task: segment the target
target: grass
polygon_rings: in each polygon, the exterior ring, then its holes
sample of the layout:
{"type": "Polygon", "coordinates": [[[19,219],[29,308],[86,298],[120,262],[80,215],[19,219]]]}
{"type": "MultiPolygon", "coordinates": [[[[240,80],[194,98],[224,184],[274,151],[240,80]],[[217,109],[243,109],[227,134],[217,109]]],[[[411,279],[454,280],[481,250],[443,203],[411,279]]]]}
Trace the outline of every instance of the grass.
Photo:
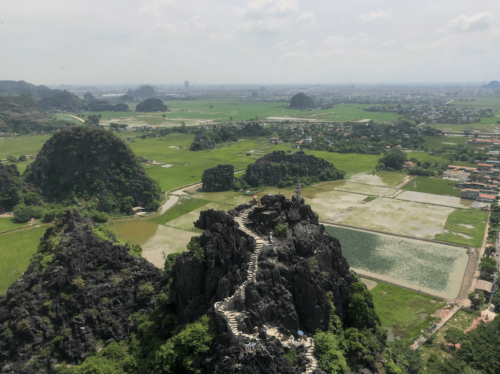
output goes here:
{"type": "Polygon", "coordinates": [[[367,197],[362,201],[366,202],[370,202],[376,199],[378,197],[376,196],[369,196],[367,197]]]}
{"type": "Polygon", "coordinates": [[[373,171],[378,162],[378,159],[383,157],[379,155],[357,154],[346,154],[323,151],[306,151],[307,154],[322,158],[331,163],[336,167],[347,172],[346,179],[348,179],[350,175],[362,172],[373,171]]]}
{"type": "Polygon", "coordinates": [[[10,138],[0,139],[0,159],[6,159],[8,155],[13,155],[11,156],[18,157],[23,154],[26,155],[37,154],[40,150],[45,142],[51,137],[47,135],[34,135],[32,136],[22,136],[14,138],[10,138]]]}
{"type": "Polygon", "coordinates": [[[489,213],[485,211],[472,209],[457,209],[449,215],[444,227],[444,230],[448,230],[448,233],[437,234],[435,237],[436,240],[462,245],[474,247],[481,247],[484,237],[489,213]],[[470,239],[462,236],[457,234],[462,234],[470,237],[470,239]],[[462,225],[468,225],[473,226],[470,228],[462,225]]]}
{"type": "Polygon", "coordinates": [[[422,335],[421,330],[430,327],[430,323],[434,318],[430,316],[438,309],[446,305],[438,298],[433,297],[382,282],[379,282],[371,291],[376,311],[380,318],[382,323],[382,327],[392,328],[393,335],[409,341],[412,341],[422,335]]]}
{"type": "Polygon", "coordinates": [[[459,197],[461,190],[459,189],[454,189],[454,185],[458,182],[435,178],[418,176],[403,186],[402,189],[409,191],[412,191],[426,193],[441,195],[446,195],[459,197]]]}
{"type": "Polygon", "coordinates": [[[184,215],[201,207],[209,203],[209,201],[199,199],[189,198],[181,198],[178,203],[163,214],[157,217],[150,219],[149,221],[159,224],[165,224],[184,215]]]}
{"type": "MultiPolygon", "coordinates": [[[[232,120],[264,119],[268,117],[286,117],[304,119],[315,119],[319,121],[358,121],[364,119],[371,119],[377,122],[388,122],[396,120],[400,116],[390,113],[365,112],[362,108],[372,105],[342,104],[336,105],[332,109],[303,112],[299,110],[285,109],[287,102],[277,102],[271,103],[222,99],[186,100],[164,101],[171,112],[163,113],[113,112],[84,112],[86,116],[90,114],[101,114],[103,120],[118,119],[124,119],[128,117],[134,117],[151,125],[166,125],[173,120],[199,120],[228,121],[232,120]]],[[[135,110],[137,103],[128,103],[130,110],[135,110]]],[[[73,115],[77,113],[67,113],[73,115]]]]}
{"type": "Polygon", "coordinates": [[[6,234],[0,235],[0,294],[5,294],[8,288],[24,273],[30,262],[31,256],[36,252],[40,238],[44,233],[47,228],[44,227],[27,230],[22,230],[6,234]]]}
{"type": "Polygon", "coordinates": [[[447,137],[437,136],[439,137],[433,136],[423,136],[427,144],[428,149],[433,150],[431,149],[438,150],[443,150],[451,149],[456,150],[458,147],[458,145],[464,145],[468,139],[467,137],[447,137]],[[452,143],[454,144],[447,144],[452,143]]]}
{"type": "Polygon", "coordinates": [[[387,186],[391,187],[398,183],[402,182],[406,176],[405,174],[390,172],[380,172],[376,174],[376,175],[380,177],[383,183],[387,186]]]}
{"type": "Polygon", "coordinates": [[[14,222],[12,218],[0,218],[0,232],[8,231],[11,230],[19,228],[27,225],[27,223],[18,223],[14,222]]]}

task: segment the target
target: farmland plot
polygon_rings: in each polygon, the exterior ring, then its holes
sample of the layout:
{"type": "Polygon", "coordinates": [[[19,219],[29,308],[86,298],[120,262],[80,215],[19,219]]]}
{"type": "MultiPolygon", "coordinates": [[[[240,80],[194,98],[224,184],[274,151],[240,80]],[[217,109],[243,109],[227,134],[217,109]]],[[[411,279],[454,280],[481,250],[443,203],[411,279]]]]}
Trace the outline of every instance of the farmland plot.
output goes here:
{"type": "Polygon", "coordinates": [[[468,260],[465,248],[456,247],[397,237],[331,226],[326,226],[327,232],[338,239],[342,247],[342,252],[351,268],[360,274],[424,292],[443,298],[452,299],[458,295],[468,260]]]}
{"type": "Polygon", "coordinates": [[[369,229],[416,237],[434,239],[435,235],[442,233],[443,228],[448,217],[455,209],[439,206],[386,198],[378,198],[352,210],[345,215],[339,218],[336,222],[369,229]]]}
{"type": "Polygon", "coordinates": [[[396,199],[418,202],[429,204],[432,204],[448,206],[456,208],[467,208],[471,206],[474,200],[462,199],[458,197],[440,195],[436,195],[428,193],[424,193],[411,191],[405,191],[396,197],[398,198],[396,199]]]}

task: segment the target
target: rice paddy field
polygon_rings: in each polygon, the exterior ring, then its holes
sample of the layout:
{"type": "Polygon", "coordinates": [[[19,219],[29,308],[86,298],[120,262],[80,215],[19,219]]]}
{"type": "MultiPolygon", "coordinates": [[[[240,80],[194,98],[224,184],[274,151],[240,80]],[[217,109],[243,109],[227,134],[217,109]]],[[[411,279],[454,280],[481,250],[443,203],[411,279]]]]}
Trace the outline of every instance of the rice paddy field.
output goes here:
{"type": "Polygon", "coordinates": [[[333,226],[325,225],[327,232],[338,239],[342,247],[342,252],[351,268],[361,275],[421,291],[437,297],[452,299],[458,295],[468,260],[468,256],[464,248],[456,247],[410,239],[333,226]]]}
{"type": "MultiPolygon", "coordinates": [[[[289,102],[275,102],[271,103],[221,99],[204,99],[202,100],[180,100],[164,101],[171,112],[157,114],[134,112],[85,112],[85,115],[94,114],[101,114],[104,124],[117,120],[132,126],[152,125],[161,126],[178,125],[181,121],[185,121],[187,125],[192,124],[199,124],[208,120],[217,122],[235,120],[262,119],[275,117],[279,118],[308,119],[323,121],[357,121],[370,118],[376,122],[392,122],[400,117],[391,113],[385,113],[365,112],[363,108],[371,105],[343,104],[336,105],[330,109],[307,112],[285,108],[289,102]]],[[[130,110],[135,110],[137,103],[128,103],[130,110]]],[[[73,115],[78,113],[67,113],[73,115]]]]}
{"type": "Polygon", "coordinates": [[[435,238],[436,240],[474,247],[480,247],[483,243],[489,212],[472,209],[457,209],[449,215],[444,226],[443,233],[437,234],[435,238]]]}
{"type": "Polygon", "coordinates": [[[12,285],[26,270],[30,262],[31,256],[36,252],[40,239],[45,232],[46,227],[41,227],[28,230],[21,230],[0,235],[0,295],[5,293],[10,285],[12,285]]]}
{"type": "Polygon", "coordinates": [[[47,135],[33,135],[31,136],[21,136],[9,138],[0,139],[0,159],[6,159],[10,155],[17,157],[21,155],[26,155],[37,154],[40,150],[45,142],[51,137],[47,135]]]}
{"type": "Polygon", "coordinates": [[[402,189],[409,191],[413,191],[426,193],[430,194],[445,195],[459,197],[461,189],[453,187],[459,182],[429,177],[418,176],[403,186],[402,189]]]}
{"type": "Polygon", "coordinates": [[[370,289],[375,307],[377,313],[381,320],[382,327],[388,331],[388,338],[391,342],[394,339],[403,339],[407,341],[412,342],[422,334],[421,330],[429,327],[434,318],[432,315],[439,309],[446,305],[441,299],[410,290],[406,289],[382,282],[375,282],[374,287],[370,289]]]}
{"type": "Polygon", "coordinates": [[[12,230],[26,226],[27,226],[27,223],[18,223],[14,222],[12,218],[0,218],[0,232],[3,232],[12,230]]]}
{"type": "MultiPolygon", "coordinates": [[[[419,202],[427,204],[440,205],[451,207],[460,208],[468,208],[473,204],[473,200],[466,199],[462,199],[458,197],[440,195],[410,191],[404,191],[396,196],[397,199],[415,202],[419,202]]],[[[412,184],[412,181],[408,182],[412,184]]]]}

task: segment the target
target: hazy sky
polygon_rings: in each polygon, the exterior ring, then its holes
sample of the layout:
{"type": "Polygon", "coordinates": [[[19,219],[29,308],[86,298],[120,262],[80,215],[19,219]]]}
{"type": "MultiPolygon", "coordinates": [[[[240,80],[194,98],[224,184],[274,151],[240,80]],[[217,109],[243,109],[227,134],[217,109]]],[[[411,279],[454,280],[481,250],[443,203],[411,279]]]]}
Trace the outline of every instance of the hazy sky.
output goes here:
{"type": "Polygon", "coordinates": [[[285,84],[292,83],[466,82],[500,79],[500,0],[199,0],[15,0],[0,0],[0,79],[23,80],[37,84],[179,83],[187,79],[193,83],[220,83],[224,84],[251,83],[285,84]]]}

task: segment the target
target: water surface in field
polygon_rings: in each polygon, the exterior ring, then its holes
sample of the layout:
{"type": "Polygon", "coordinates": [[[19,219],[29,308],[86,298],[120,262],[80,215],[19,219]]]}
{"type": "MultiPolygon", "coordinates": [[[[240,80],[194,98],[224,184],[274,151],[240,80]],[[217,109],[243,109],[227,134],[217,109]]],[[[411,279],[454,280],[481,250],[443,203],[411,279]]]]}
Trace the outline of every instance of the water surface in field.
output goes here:
{"type": "Polygon", "coordinates": [[[198,234],[192,232],[162,225],[142,220],[129,221],[113,223],[109,226],[117,231],[119,239],[130,244],[140,244],[143,249],[143,257],[159,268],[163,268],[165,259],[168,254],[184,251],[191,238],[198,234]]]}

